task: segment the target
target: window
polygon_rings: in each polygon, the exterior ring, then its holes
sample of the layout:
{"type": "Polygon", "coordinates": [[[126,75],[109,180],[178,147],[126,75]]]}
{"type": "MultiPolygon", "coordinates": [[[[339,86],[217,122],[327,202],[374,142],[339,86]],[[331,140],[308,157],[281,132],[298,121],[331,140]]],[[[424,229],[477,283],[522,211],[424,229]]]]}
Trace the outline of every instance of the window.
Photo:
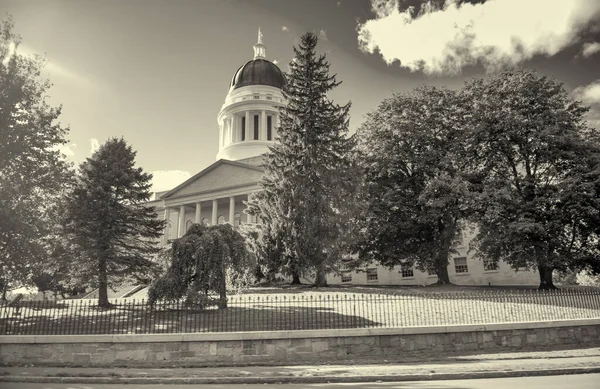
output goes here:
{"type": "Polygon", "coordinates": [[[202,223],[204,226],[208,226],[210,224],[208,218],[204,218],[202,219],[202,223]]]}
{"type": "Polygon", "coordinates": [[[272,116],[267,116],[267,140],[272,140],[272,116]]]}
{"type": "Polygon", "coordinates": [[[374,282],[378,281],[378,279],[377,268],[371,268],[367,269],[367,281],[370,282],[374,282]]]}
{"type": "Polygon", "coordinates": [[[352,280],[352,273],[349,271],[342,271],[341,276],[342,283],[351,282],[352,280]]]}
{"type": "Polygon", "coordinates": [[[458,258],[454,258],[455,269],[455,273],[457,274],[464,273],[468,273],[467,258],[465,257],[456,257],[458,258]]]}
{"type": "Polygon", "coordinates": [[[217,224],[225,224],[225,220],[224,216],[220,215],[219,217],[218,215],[217,224]]]}
{"type": "Polygon", "coordinates": [[[242,117],[241,124],[241,140],[243,141],[245,140],[246,128],[246,118],[244,117],[242,117]]]}
{"type": "Polygon", "coordinates": [[[499,267],[498,263],[490,259],[484,259],[483,262],[484,271],[496,271],[500,268],[499,267]]]}
{"type": "Polygon", "coordinates": [[[254,99],[258,99],[261,97],[257,94],[256,94],[254,95],[253,96],[254,99]]]}
{"type": "Polygon", "coordinates": [[[400,273],[402,278],[414,278],[414,272],[412,266],[407,265],[403,265],[402,264],[400,273]]]}
{"type": "Polygon", "coordinates": [[[191,220],[188,220],[186,224],[185,232],[186,230],[186,233],[193,223],[191,220]]]}
{"type": "Polygon", "coordinates": [[[267,94],[266,97],[267,100],[272,100],[273,99],[272,96],[273,95],[267,94]]]}
{"type": "Polygon", "coordinates": [[[254,140],[258,140],[259,138],[259,117],[258,115],[254,115],[254,140]]]}
{"type": "Polygon", "coordinates": [[[241,223],[241,215],[238,213],[237,212],[234,216],[234,226],[239,226],[241,223]]]}

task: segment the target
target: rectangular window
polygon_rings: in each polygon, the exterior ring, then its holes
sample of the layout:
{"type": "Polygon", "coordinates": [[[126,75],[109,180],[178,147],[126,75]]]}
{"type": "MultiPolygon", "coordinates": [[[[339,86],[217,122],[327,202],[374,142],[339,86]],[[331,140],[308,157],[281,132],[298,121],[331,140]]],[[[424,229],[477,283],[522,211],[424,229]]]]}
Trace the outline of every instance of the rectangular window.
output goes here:
{"type": "Polygon", "coordinates": [[[259,117],[258,115],[254,115],[254,140],[258,140],[259,138],[259,117]]]}
{"type": "Polygon", "coordinates": [[[341,278],[343,283],[350,282],[352,281],[352,273],[349,271],[343,271],[341,274],[341,278]]]}
{"type": "Polygon", "coordinates": [[[401,274],[402,278],[414,278],[414,272],[412,266],[404,265],[402,265],[401,270],[401,274]]]}
{"type": "Polygon", "coordinates": [[[498,263],[490,259],[484,259],[483,262],[484,271],[496,271],[500,268],[499,267],[498,263]]]}
{"type": "Polygon", "coordinates": [[[272,116],[267,116],[267,140],[272,140],[272,116]]]}
{"type": "Polygon", "coordinates": [[[246,128],[246,117],[242,117],[241,126],[241,140],[243,141],[245,140],[246,128]]]}
{"type": "Polygon", "coordinates": [[[467,258],[465,257],[456,257],[458,258],[454,258],[455,269],[455,273],[458,274],[464,273],[468,273],[467,258]]]}
{"type": "Polygon", "coordinates": [[[257,94],[256,94],[254,95],[253,96],[254,99],[258,99],[261,97],[257,94]]]}
{"type": "Polygon", "coordinates": [[[367,281],[370,282],[376,282],[378,279],[377,268],[370,268],[368,269],[367,270],[367,281]]]}

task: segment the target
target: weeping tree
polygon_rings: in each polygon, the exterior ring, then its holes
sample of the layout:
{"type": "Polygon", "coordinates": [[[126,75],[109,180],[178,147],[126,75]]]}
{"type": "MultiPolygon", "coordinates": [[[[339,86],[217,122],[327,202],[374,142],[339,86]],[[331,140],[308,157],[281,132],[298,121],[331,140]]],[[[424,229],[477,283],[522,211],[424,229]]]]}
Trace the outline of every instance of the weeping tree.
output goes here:
{"type": "Polygon", "coordinates": [[[177,301],[183,298],[186,306],[204,308],[208,306],[216,305],[220,309],[227,308],[227,286],[240,287],[249,283],[255,262],[246,245],[246,241],[242,235],[229,224],[206,226],[199,224],[193,224],[183,237],[174,241],[171,251],[171,264],[165,275],[156,280],[149,288],[149,302],[152,306],[158,301],[177,301]]]}

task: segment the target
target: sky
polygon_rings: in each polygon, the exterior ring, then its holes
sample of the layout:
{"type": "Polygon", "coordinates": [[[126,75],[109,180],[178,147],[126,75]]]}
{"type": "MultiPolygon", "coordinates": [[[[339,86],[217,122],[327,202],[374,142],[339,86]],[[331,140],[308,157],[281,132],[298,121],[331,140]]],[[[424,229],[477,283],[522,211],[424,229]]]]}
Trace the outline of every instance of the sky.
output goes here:
{"type": "Polygon", "coordinates": [[[589,123],[600,129],[600,0],[291,0],[0,0],[0,20],[11,14],[15,24],[14,31],[22,36],[21,54],[44,53],[48,61],[45,72],[54,85],[49,92],[49,103],[63,106],[60,122],[69,127],[68,144],[62,150],[69,159],[78,165],[110,137],[123,137],[137,152],[136,163],[146,171],[154,174],[154,191],[169,190],[214,162],[218,151],[217,115],[225,99],[231,78],[237,69],[253,57],[253,47],[260,26],[269,61],[275,61],[285,73],[301,34],[311,30],[320,36],[318,50],[325,55],[342,84],[329,95],[338,104],[352,103],[349,132],[355,132],[367,114],[393,93],[407,92],[423,84],[459,88],[466,80],[495,72],[508,65],[520,65],[554,77],[577,99],[590,106],[589,123]]]}

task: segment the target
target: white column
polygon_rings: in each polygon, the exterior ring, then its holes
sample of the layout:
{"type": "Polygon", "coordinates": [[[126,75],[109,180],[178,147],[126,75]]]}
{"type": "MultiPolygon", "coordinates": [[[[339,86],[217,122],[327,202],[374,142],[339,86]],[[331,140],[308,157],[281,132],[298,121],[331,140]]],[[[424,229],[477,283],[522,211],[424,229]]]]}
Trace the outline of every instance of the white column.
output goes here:
{"type": "Polygon", "coordinates": [[[236,131],[235,118],[235,114],[232,114],[231,118],[229,120],[230,124],[229,131],[229,144],[230,144],[236,141],[236,135],[235,137],[236,131]]]}
{"type": "Polygon", "coordinates": [[[199,202],[196,203],[195,216],[195,223],[197,224],[201,223],[201,203],[199,202]]]}
{"type": "Polygon", "coordinates": [[[253,130],[251,124],[251,116],[249,111],[246,111],[245,116],[245,139],[248,140],[253,139],[253,130]]]}
{"type": "Polygon", "coordinates": [[[268,139],[267,138],[267,114],[265,110],[264,109],[261,113],[260,128],[259,139],[264,140],[268,139]]]}
{"type": "Polygon", "coordinates": [[[165,207],[164,214],[164,221],[165,219],[167,223],[166,223],[164,231],[164,244],[166,244],[169,238],[170,226],[169,227],[170,217],[170,209],[167,207],[165,207]]]}
{"type": "Polygon", "coordinates": [[[218,206],[217,201],[216,199],[212,201],[212,225],[216,225],[217,224],[218,210],[218,206]]]}
{"type": "MultiPolygon", "coordinates": [[[[247,215],[247,222],[248,224],[252,223],[252,215],[248,214],[247,215]]],[[[248,197],[247,201],[250,202],[252,199],[252,193],[250,193],[247,195],[248,197]]]]}
{"type": "Polygon", "coordinates": [[[235,197],[233,196],[232,195],[229,199],[230,203],[229,204],[229,223],[233,226],[234,226],[235,210],[235,197]]]}
{"type": "Polygon", "coordinates": [[[183,206],[180,206],[179,216],[178,231],[178,235],[177,233],[178,238],[182,237],[184,235],[185,223],[185,205],[181,205],[183,206]]]}
{"type": "Polygon", "coordinates": [[[279,114],[277,113],[272,115],[272,138],[274,141],[278,132],[277,127],[278,129],[279,123],[279,114]]]}

